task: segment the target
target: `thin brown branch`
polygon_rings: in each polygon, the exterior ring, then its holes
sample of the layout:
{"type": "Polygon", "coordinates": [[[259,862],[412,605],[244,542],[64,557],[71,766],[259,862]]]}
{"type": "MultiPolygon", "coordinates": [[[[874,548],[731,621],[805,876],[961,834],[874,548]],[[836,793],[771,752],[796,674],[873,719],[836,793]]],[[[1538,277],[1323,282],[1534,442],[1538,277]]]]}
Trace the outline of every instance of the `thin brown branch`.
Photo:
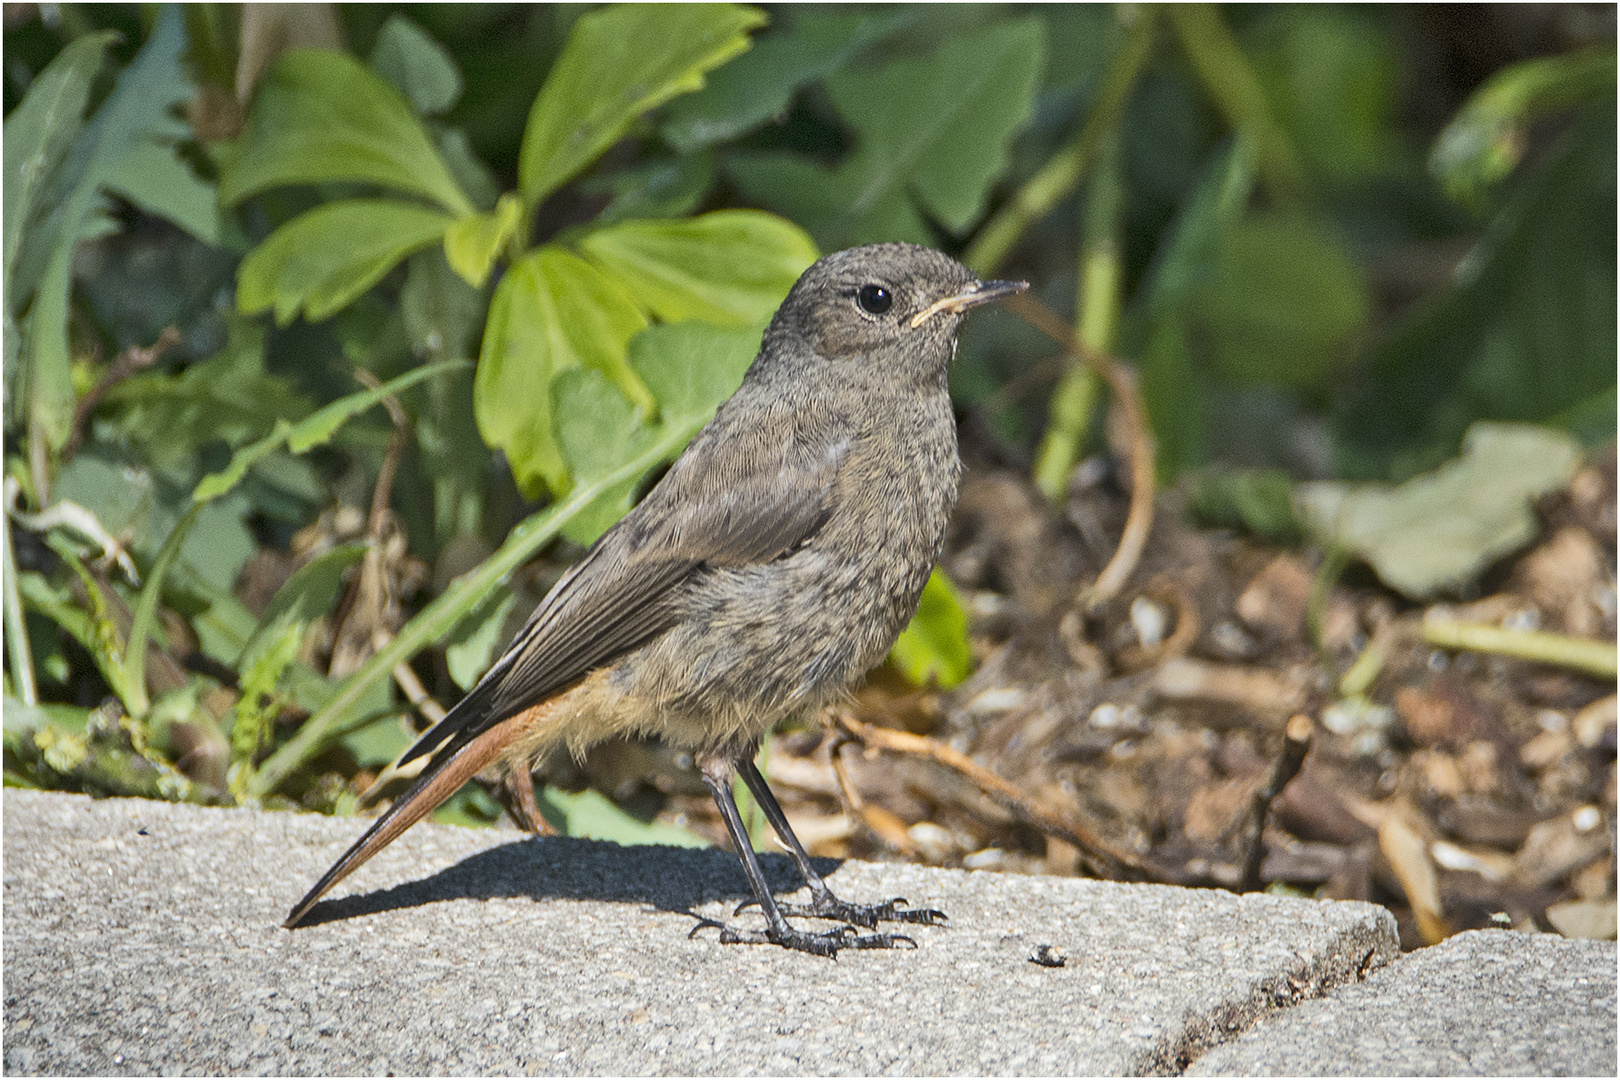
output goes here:
{"type": "Polygon", "coordinates": [[[1131,441],[1131,500],[1127,519],[1113,557],[1095,581],[1081,594],[1080,601],[1087,610],[1095,610],[1118,594],[1138,564],[1152,526],[1156,481],[1155,448],[1135,379],[1128,369],[1112,357],[1085,345],[1071,325],[1045,305],[1025,293],[1007,299],[1004,305],[1063,347],[1069,353],[1093,368],[1111,389],[1117,406],[1121,409],[1131,441]]]}
{"type": "Polygon", "coordinates": [[[95,385],[76,405],[68,440],[63,450],[64,458],[72,458],[86,441],[90,418],[104,397],[116,384],[153,365],[180,341],[181,335],[177,328],[171,325],[162,330],[150,347],[129,346],[116,356],[95,385]]]}
{"type": "Polygon", "coordinates": [[[1026,798],[1016,787],[955,749],[928,737],[865,724],[841,709],[828,710],[832,721],[846,737],[867,747],[926,758],[956,772],[974,784],[986,795],[1012,813],[1022,822],[1047,834],[1064,840],[1077,848],[1096,870],[1127,879],[1170,881],[1171,875],[1136,855],[1097,836],[1084,826],[1056,815],[1026,798]]]}
{"type": "Polygon", "coordinates": [[[1264,853],[1263,834],[1271,803],[1298,773],[1311,746],[1314,728],[1310,717],[1300,714],[1291,718],[1285,728],[1283,747],[1265,784],[1254,793],[1248,848],[1239,892],[1255,892],[1262,890],[1261,867],[1264,853]]]}

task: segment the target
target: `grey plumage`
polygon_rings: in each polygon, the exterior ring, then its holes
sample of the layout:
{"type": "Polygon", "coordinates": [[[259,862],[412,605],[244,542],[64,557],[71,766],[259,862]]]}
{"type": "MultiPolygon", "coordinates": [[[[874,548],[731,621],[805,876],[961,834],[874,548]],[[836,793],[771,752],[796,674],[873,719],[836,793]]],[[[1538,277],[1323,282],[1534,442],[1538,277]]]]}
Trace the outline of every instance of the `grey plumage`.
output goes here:
{"type": "MultiPolygon", "coordinates": [[[[654,734],[697,752],[712,789],[751,759],[763,735],[780,719],[831,702],[884,656],[910,617],[940,549],[960,470],[946,376],[964,311],[1023,287],[982,282],[948,256],[914,245],[886,244],[826,256],[806,271],[779,309],[739,390],[723,405],[651,492],[558,582],[484,679],[406,754],[404,761],[431,756],[423,776],[307,896],[287,921],[293,925],[323,892],[409,824],[388,823],[408,807],[416,821],[434,776],[455,759],[458,772],[471,768],[466,758],[504,756],[521,763],[554,744],[579,752],[612,734],[654,734]]],[[[815,952],[902,939],[895,935],[781,934],[768,892],[759,899],[773,928],[762,939],[726,929],[725,940],[770,940],[815,952]]],[[[433,790],[434,805],[452,792],[433,790]]]]}

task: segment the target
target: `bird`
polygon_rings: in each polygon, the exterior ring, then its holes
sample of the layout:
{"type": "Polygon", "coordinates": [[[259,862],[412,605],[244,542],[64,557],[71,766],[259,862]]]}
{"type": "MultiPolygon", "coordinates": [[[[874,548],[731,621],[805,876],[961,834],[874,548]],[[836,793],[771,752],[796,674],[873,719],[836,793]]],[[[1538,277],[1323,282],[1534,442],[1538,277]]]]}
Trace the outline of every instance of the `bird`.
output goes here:
{"type": "Polygon", "coordinates": [[[934,924],[945,916],[902,899],[863,905],[838,899],[814,867],[753,760],[763,738],[778,722],[835,704],[886,655],[913,614],[942,547],[962,470],[946,376],[968,311],[1028,289],[1027,282],[983,280],[951,257],[922,245],[884,242],[831,253],[804,270],[774,315],[741,384],[647,494],[564,573],[481,680],[400,758],[401,768],[427,760],[418,777],[292,909],[284,925],[293,929],[327,891],[497,760],[526,781],[531,761],[560,748],[581,756],[597,741],[650,735],[689,752],[718,807],[753,894],[766,922],[762,931],[705,920],[726,944],[769,944],[830,958],[843,949],[916,947],[907,934],[875,932],[879,922],[934,924]],[[794,906],[772,896],[731,791],[737,776],[745,783],[807,883],[810,903],[794,906]],[[787,917],[832,920],[841,925],[821,932],[794,927],[787,917]]]}

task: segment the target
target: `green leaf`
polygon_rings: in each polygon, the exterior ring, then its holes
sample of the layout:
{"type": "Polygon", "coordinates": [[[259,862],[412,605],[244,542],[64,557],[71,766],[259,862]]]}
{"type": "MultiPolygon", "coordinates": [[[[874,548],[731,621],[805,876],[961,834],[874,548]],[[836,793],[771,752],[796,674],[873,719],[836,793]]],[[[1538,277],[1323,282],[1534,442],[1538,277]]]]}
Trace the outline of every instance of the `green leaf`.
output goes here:
{"type": "Polygon", "coordinates": [[[498,590],[487,598],[475,611],[471,613],[447,636],[446,659],[449,675],[463,691],[470,690],[489,667],[503,629],[518,595],[510,590],[498,590]]]}
{"type": "MultiPolygon", "coordinates": [[[[63,446],[71,429],[74,400],[67,331],[72,251],[79,240],[103,234],[113,227],[103,216],[102,187],[131,151],[146,142],[185,138],[187,127],[170,114],[193,93],[179,58],[185,43],[184,24],[177,8],[162,8],[151,34],[91,123],[79,134],[51,185],[44,216],[29,224],[25,234],[44,237],[36,255],[29,255],[30,244],[18,243],[16,271],[26,280],[35,280],[33,267],[39,266],[37,294],[25,328],[9,324],[8,342],[18,333],[22,363],[16,366],[20,382],[9,388],[26,407],[29,420],[39,424],[53,450],[63,446]]],[[[70,107],[78,100],[76,92],[63,104],[70,107]]],[[[8,286],[8,295],[22,298],[8,286]]],[[[90,63],[81,55],[76,64],[90,63]]]]}
{"type": "Polygon", "coordinates": [[[1538,531],[1532,500],[1567,485],[1581,464],[1581,449],[1570,436],[1541,427],[1480,422],[1468,429],[1461,458],[1397,486],[1379,484],[1307,483],[1296,488],[1295,505],[1301,519],[1322,543],[1342,547],[1367,561],[1385,583],[1415,600],[1424,600],[1441,591],[1462,589],[1490,564],[1530,542],[1538,531]]]}
{"type": "Polygon", "coordinates": [[[619,285],[580,257],[548,244],[515,263],[496,288],[485,332],[475,381],[474,402],[479,428],[487,445],[503,450],[521,491],[533,498],[546,488],[557,494],[569,490],[570,474],[555,437],[550,384],[561,372],[582,366],[602,371],[634,403],[650,414],[657,405],[627,362],[626,345],[647,323],[640,310],[619,285]]]}
{"type": "Polygon", "coordinates": [[[1197,472],[1188,478],[1187,489],[1192,510],[1202,523],[1219,528],[1241,529],[1280,545],[1293,546],[1299,542],[1301,527],[1293,507],[1294,480],[1283,470],[1268,468],[1243,469],[1212,467],[1197,472]]]}
{"type": "Polygon", "coordinates": [[[1259,13],[1260,17],[1244,29],[1245,53],[1253,59],[1254,71],[1279,124],[1314,174],[1337,185],[1361,184],[1408,170],[1412,155],[1397,126],[1404,58],[1395,22],[1374,9],[1344,6],[1310,9],[1278,6],[1259,13]]]}
{"type": "Polygon", "coordinates": [[[625,5],[607,7],[579,18],[530,112],[519,157],[519,186],[529,215],[546,196],[586,167],[619,138],[635,118],[678,95],[702,88],[706,72],[748,48],[747,32],[765,23],[764,15],[750,7],[726,4],[625,5]]]}
{"type": "Polygon", "coordinates": [[[954,687],[966,679],[973,668],[966,613],[954,588],[942,571],[936,568],[931,574],[923,590],[917,612],[895,643],[890,658],[910,681],[919,686],[933,683],[943,689],[954,687]]]}
{"type": "Polygon", "coordinates": [[[136,145],[105,177],[106,187],[148,212],[172,222],[206,244],[222,247],[224,231],[215,187],[197,176],[177,154],[174,144],[144,142],[136,145]]]}
{"type": "Polygon", "coordinates": [[[579,187],[584,194],[612,194],[612,200],[595,218],[593,226],[599,228],[634,219],[660,219],[686,217],[701,203],[714,179],[714,153],[701,151],[672,158],[652,159],[613,173],[583,181],[579,187]]]}
{"type": "Polygon", "coordinates": [[[282,55],[259,87],[234,159],[223,171],[218,194],[223,205],[232,206],[252,195],[279,186],[341,181],[373,184],[426,197],[459,217],[475,210],[452,176],[429,136],[398,91],[348,55],[316,49],[296,49],[282,55]]]}
{"type": "Polygon", "coordinates": [[[674,101],[665,112],[659,133],[683,155],[737,137],[785,112],[795,91],[839,68],[863,48],[887,36],[914,18],[913,13],[902,10],[855,14],[799,15],[791,29],[774,28],[759,38],[751,51],[713,72],[705,89],[674,101]]]}
{"type": "Polygon", "coordinates": [[[608,841],[628,846],[655,844],[693,848],[710,847],[708,841],[681,827],[653,822],[644,822],[630,815],[593,788],[572,794],[548,785],[537,797],[544,816],[560,824],[565,835],[608,841]]]}
{"type": "Polygon", "coordinates": [[[460,98],[463,87],[461,75],[447,50],[413,22],[395,13],[381,27],[369,61],[372,68],[405,96],[419,115],[436,116],[450,110],[460,98]]]}
{"type": "Polygon", "coordinates": [[[592,231],[579,242],[580,250],[626,287],[636,301],[666,323],[696,318],[720,325],[743,326],[767,322],[800,274],[818,257],[814,243],[802,230],[776,215],[751,210],[727,210],[684,220],[630,221],[592,231]]]}
{"type": "MultiPolygon", "coordinates": [[[[598,370],[576,369],[561,373],[553,385],[557,437],[564,456],[577,481],[589,482],[608,474],[651,442],[651,431],[640,422],[633,407],[598,370]]],[[[636,481],[632,478],[612,487],[572,519],[563,529],[563,535],[576,543],[587,546],[629,511],[636,481]]]]}
{"type": "MultiPolygon", "coordinates": [[[[1477,245],[1442,292],[1415,304],[1375,349],[1358,378],[1341,389],[1334,424],[1336,465],[1340,476],[1401,478],[1452,456],[1468,424],[1478,419],[1544,422],[1581,415],[1580,406],[1612,392],[1616,384],[1616,112],[1612,93],[1607,100],[1587,105],[1530,171],[1511,182],[1513,188],[1477,245]]],[[[1614,433],[1612,410],[1605,426],[1609,439],[1614,433]]]]}
{"type": "Polygon", "coordinates": [[[237,305],[244,314],[254,314],[273,308],[278,325],[286,326],[302,310],[308,321],[322,320],[349,304],[407,256],[443,236],[454,220],[440,211],[390,199],[358,199],[325,204],[282,225],[242,261],[238,273],[237,305]]]}
{"type": "Polygon", "coordinates": [[[732,158],[727,168],[745,192],[806,226],[825,250],[878,240],[935,241],[923,218],[924,212],[954,232],[965,231],[979,216],[993,181],[1005,170],[1011,137],[1030,120],[1044,54],[1043,26],[1037,19],[1023,19],[952,38],[927,58],[895,60],[877,71],[841,70],[825,80],[829,96],[859,136],[856,151],[846,163],[830,173],[797,156],[777,155],[732,158]]]}
{"type": "Polygon", "coordinates": [[[475,288],[482,288],[491,273],[495,259],[516,233],[521,221],[522,209],[520,201],[513,193],[502,194],[494,211],[464,217],[452,223],[444,233],[445,257],[456,273],[475,288]]]}
{"type": "Polygon", "coordinates": [[[1436,140],[1429,159],[1430,170],[1452,197],[1467,206],[1482,207],[1488,192],[1517,166],[1530,142],[1527,129],[1533,121],[1578,102],[1598,98],[1614,99],[1616,82],[1616,56],[1612,45],[1592,47],[1561,56],[1539,57],[1509,65],[1492,76],[1471,97],[1436,140]]]}
{"type": "Polygon", "coordinates": [[[106,48],[118,36],[110,30],[86,35],[68,44],[33,81],[22,101],[4,124],[3,201],[4,263],[7,319],[19,309],[35,282],[18,276],[18,254],[25,227],[41,210],[42,199],[81,127],[92,81],[104,61],[106,48]]]}
{"type": "Polygon", "coordinates": [[[712,417],[719,405],[736,392],[760,347],[761,327],[726,329],[696,322],[650,327],[631,341],[629,349],[630,363],[660,404],[660,439],[669,431],[687,431],[680,447],[712,417]]]}
{"type": "Polygon", "coordinates": [[[1246,218],[1222,232],[1217,243],[1211,278],[1195,296],[1192,311],[1209,346],[1215,366],[1227,379],[1239,383],[1267,382],[1308,389],[1322,386],[1355,353],[1370,316],[1371,302],[1362,272],[1343,243],[1319,222],[1298,216],[1271,215],[1246,218]]]}
{"type": "Polygon", "coordinates": [[[379,403],[385,398],[440,372],[466,366],[463,360],[448,360],[439,363],[421,366],[378,387],[340,398],[295,424],[280,420],[269,436],[236,452],[224,470],[205,476],[193,492],[193,501],[201,503],[219,498],[240,483],[251,466],[274,450],[284,446],[293,454],[300,454],[329,440],[339,427],[352,416],[379,403]]]}
{"type": "Polygon", "coordinates": [[[367,545],[358,542],[340,545],[316,557],[295,572],[276,592],[260,618],[258,628],[243,649],[244,657],[261,651],[267,638],[280,635],[282,626],[298,626],[300,635],[315,619],[331,613],[345,584],[345,573],[363,558],[367,545]]]}

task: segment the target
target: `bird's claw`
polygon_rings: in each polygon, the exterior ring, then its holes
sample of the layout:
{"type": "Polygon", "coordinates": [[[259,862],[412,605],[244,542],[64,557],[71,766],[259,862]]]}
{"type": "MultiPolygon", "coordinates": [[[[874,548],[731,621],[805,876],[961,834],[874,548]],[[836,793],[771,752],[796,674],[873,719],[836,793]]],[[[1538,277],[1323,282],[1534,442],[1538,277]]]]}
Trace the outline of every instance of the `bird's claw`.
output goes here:
{"type": "MultiPolygon", "coordinates": [[[[784,916],[817,918],[840,921],[869,929],[875,928],[880,921],[887,921],[926,925],[938,925],[949,920],[947,915],[936,909],[911,909],[906,898],[898,897],[881,904],[856,904],[841,900],[828,892],[805,905],[779,903],[779,908],[784,916]]],[[[748,899],[739,904],[732,914],[739,914],[748,908],[760,906],[758,899],[748,899]]]]}
{"type": "Polygon", "coordinates": [[[699,922],[689,933],[689,939],[701,930],[713,927],[720,931],[719,940],[721,944],[773,944],[796,951],[834,959],[840,949],[871,949],[918,948],[915,940],[903,934],[863,934],[853,925],[846,925],[821,933],[807,933],[785,925],[779,929],[749,930],[734,927],[700,915],[699,922]]]}

